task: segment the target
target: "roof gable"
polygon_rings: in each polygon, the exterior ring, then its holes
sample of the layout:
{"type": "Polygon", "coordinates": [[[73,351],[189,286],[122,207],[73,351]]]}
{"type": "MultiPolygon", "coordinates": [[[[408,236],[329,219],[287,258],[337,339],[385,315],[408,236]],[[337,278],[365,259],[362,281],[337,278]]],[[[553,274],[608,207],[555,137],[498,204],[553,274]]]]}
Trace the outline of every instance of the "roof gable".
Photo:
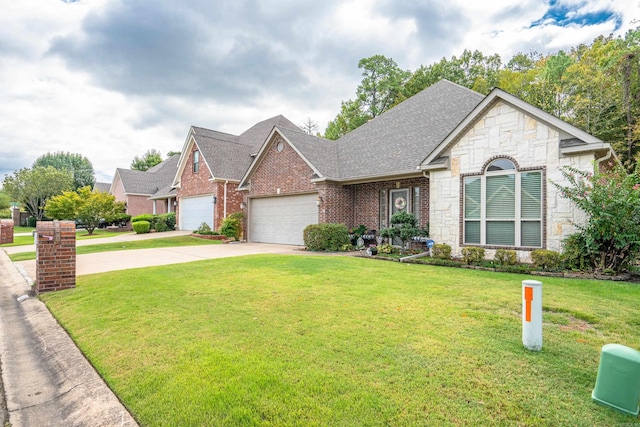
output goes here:
{"type": "MultiPolygon", "coordinates": [[[[116,169],[116,175],[119,179],[122,185],[125,194],[146,195],[153,195],[161,189],[171,184],[172,179],[180,156],[176,154],[150,169],[146,171],[142,171],[120,168],[116,169]]],[[[114,182],[117,180],[114,176],[114,182]]]]}
{"type": "MultiPolygon", "coordinates": [[[[564,153],[603,150],[610,150],[610,145],[566,122],[500,89],[496,88],[491,91],[471,112],[458,123],[449,135],[440,142],[425,158],[420,165],[420,169],[425,170],[436,168],[447,167],[448,163],[443,160],[447,150],[479,120],[483,117],[486,112],[501,101],[545,124],[559,131],[561,141],[566,141],[564,153]]],[[[562,142],[560,142],[561,148],[564,148],[562,142]]]]}

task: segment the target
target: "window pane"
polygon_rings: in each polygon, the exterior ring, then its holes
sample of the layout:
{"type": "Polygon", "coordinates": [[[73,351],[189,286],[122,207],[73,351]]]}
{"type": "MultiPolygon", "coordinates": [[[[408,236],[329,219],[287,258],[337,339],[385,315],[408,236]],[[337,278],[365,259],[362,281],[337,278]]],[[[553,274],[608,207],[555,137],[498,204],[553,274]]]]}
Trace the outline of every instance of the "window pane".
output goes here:
{"type": "Polygon", "coordinates": [[[541,219],[541,201],[542,199],[541,172],[528,172],[521,174],[521,217],[528,219],[541,219]]]}
{"type": "Polygon", "coordinates": [[[481,244],[480,237],[480,221],[465,221],[465,232],[464,243],[481,244]]]}
{"type": "Polygon", "coordinates": [[[488,221],[486,225],[487,229],[486,243],[489,245],[496,245],[515,246],[515,221],[488,221]]]}
{"type": "Polygon", "coordinates": [[[464,204],[465,218],[472,219],[479,219],[481,216],[481,178],[476,177],[474,178],[465,178],[465,197],[464,204]]]}
{"type": "Polygon", "coordinates": [[[521,245],[529,247],[541,247],[541,221],[523,221],[521,224],[521,245]]]}
{"type": "Polygon", "coordinates": [[[509,174],[507,175],[487,176],[486,179],[486,215],[488,219],[500,218],[515,219],[515,174],[509,174]]]}
{"type": "Polygon", "coordinates": [[[386,194],[386,190],[380,190],[379,199],[379,229],[381,230],[387,227],[387,207],[386,202],[387,198],[386,194]]]}
{"type": "Polygon", "coordinates": [[[510,160],[502,158],[503,159],[497,159],[495,160],[488,166],[487,171],[511,170],[515,170],[515,166],[510,160]]]}

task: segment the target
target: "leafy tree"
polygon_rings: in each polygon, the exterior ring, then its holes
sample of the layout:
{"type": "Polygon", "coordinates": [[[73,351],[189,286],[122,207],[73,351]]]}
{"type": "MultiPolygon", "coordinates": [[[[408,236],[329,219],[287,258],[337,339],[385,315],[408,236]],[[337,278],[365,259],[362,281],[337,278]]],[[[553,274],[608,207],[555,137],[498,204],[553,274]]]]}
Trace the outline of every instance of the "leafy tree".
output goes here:
{"type": "Polygon", "coordinates": [[[123,202],[117,202],[114,196],[108,193],[102,192],[93,192],[89,186],[85,186],[75,191],[66,191],[59,195],[51,198],[47,203],[45,210],[47,215],[52,218],[57,219],[76,220],[84,225],[89,235],[100,225],[101,221],[110,222],[117,217],[124,211],[125,207],[123,202]]]}
{"type": "Polygon", "coordinates": [[[401,69],[393,59],[380,55],[373,55],[375,56],[361,59],[358,64],[358,68],[363,70],[362,74],[363,78],[357,89],[358,100],[363,110],[373,119],[394,105],[397,98],[401,91],[402,87],[410,75],[410,72],[401,69]]]}
{"type": "Polygon", "coordinates": [[[3,188],[12,199],[22,204],[26,211],[38,220],[42,220],[44,213],[44,207],[47,201],[52,197],[60,194],[65,191],[73,189],[73,180],[68,171],[56,169],[52,166],[42,167],[38,166],[31,169],[25,168],[6,176],[3,182],[3,188]]]}
{"type": "Polygon", "coordinates": [[[175,155],[179,155],[182,153],[179,151],[169,151],[166,156],[168,157],[166,158],[169,158],[175,155]]]}
{"type": "Polygon", "coordinates": [[[7,209],[11,207],[11,199],[7,193],[3,190],[0,190],[0,210],[2,210],[7,209]]]}
{"type": "Polygon", "coordinates": [[[596,271],[617,273],[625,270],[640,253],[640,167],[630,174],[621,166],[615,166],[612,171],[594,174],[567,167],[561,171],[564,177],[569,183],[568,187],[553,183],[561,192],[562,196],[572,201],[588,215],[586,224],[576,224],[581,234],[572,238],[584,243],[583,252],[586,259],[582,264],[595,266],[596,271]]]}
{"type": "Polygon", "coordinates": [[[161,154],[158,150],[154,149],[150,149],[141,157],[135,156],[130,166],[132,170],[146,171],[151,168],[163,161],[161,154]]]}
{"type": "Polygon", "coordinates": [[[48,153],[39,157],[34,163],[32,167],[44,167],[51,166],[60,170],[65,170],[69,172],[73,179],[75,189],[88,185],[92,187],[95,183],[94,169],[92,163],[85,157],[80,154],[76,154],[59,151],[61,152],[48,153]]]}
{"type": "Polygon", "coordinates": [[[346,102],[343,101],[341,105],[341,111],[334,120],[329,123],[325,131],[324,138],[332,140],[336,140],[344,135],[360,126],[372,118],[363,111],[359,103],[355,101],[350,100],[346,102]]]}

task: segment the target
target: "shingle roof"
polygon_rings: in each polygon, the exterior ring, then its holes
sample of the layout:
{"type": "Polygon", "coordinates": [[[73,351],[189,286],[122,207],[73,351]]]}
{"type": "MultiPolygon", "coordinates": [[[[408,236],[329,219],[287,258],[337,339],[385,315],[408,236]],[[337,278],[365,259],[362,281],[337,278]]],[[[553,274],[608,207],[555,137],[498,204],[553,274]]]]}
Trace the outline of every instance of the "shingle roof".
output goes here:
{"type": "Polygon", "coordinates": [[[106,192],[108,193],[110,191],[111,183],[99,182],[95,182],[93,189],[93,191],[98,192],[106,192]]]}
{"type": "Polygon", "coordinates": [[[177,166],[180,155],[176,154],[150,169],[146,171],[141,171],[117,168],[116,172],[120,177],[125,193],[130,194],[151,195],[155,195],[159,190],[171,185],[177,166]]]}
{"type": "Polygon", "coordinates": [[[483,99],[483,95],[446,80],[441,80],[372,120],[344,136],[338,140],[339,174],[338,178],[346,179],[376,175],[388,175],[415,172],[422,161],[483,99]]]}
{"type": "Polygon", "coordinates": [[[416,173],[423,159],[434,150],[461,121],[484,99],[483,95],[446,80],[441,80],[334,142],[309,135],[296,128],[296,130],[279,129],[289,140],[325,178],[340,180],[351,180],[377,176],[416,173]]]}
{"type": "Polygon", "coordinates": [[[281,114],[256,124],[238,136],[197,127],[193,126],[193,136],[206,162],[215,178],[240,180],[253,161],[252,155],[257,152],[275,126],[285,129],[300,129],[281,114]]]}

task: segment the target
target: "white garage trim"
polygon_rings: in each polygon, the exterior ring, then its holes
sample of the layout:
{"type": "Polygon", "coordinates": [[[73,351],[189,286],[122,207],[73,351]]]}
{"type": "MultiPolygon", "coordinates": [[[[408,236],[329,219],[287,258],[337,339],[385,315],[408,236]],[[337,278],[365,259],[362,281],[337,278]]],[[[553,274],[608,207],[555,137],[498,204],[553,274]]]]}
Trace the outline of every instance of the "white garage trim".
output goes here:
{"type": "Polygon", "coordinates": [[[179,215],[179,226],[180,230],[197,230],[204,221],[213,229],[214,225],[214,220],[213,216],[214,212],[213,195],[184,198],[180,198],[179,215]]]}
{"type": "Polygon", "coordinates": [[[255,242],[304,245],[303,232],[307,225],[318,223],[318,207],[316,203],[317,193],[301,195],[250,199],[249,222],[249,240],[255,242]]]}

